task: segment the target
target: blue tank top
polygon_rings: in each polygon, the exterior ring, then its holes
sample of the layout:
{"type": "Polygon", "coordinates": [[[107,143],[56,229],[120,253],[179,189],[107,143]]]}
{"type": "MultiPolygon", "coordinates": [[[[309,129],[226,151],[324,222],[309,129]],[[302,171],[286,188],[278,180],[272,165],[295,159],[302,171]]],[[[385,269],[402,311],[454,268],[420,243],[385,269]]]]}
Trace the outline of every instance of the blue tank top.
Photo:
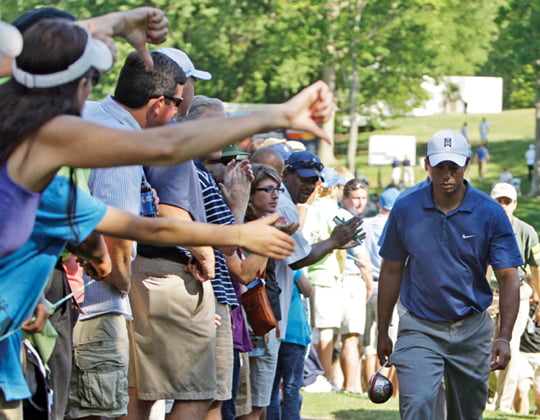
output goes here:
{"type": "Polygon", "coordinates": [[[7,162],[3,162],[0,169],[0,259],[20,248],[29,238],[34,226],[37,208],[42,193],[31,192],[27,190],[13,181],[10,177],[7,171],[7,162]]]}

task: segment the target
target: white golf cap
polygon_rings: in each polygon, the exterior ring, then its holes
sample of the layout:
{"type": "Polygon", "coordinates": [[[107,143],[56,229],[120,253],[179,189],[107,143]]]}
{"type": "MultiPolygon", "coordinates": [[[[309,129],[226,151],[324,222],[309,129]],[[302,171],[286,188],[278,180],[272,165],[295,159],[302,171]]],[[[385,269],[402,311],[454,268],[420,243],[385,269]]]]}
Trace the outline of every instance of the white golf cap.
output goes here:
{"type": "Polygon", "coordinates": [[[427,150],[427,156],[431,166],[436,166],[440,163],[446,161],[451,161],[461,167],[465,166],[467,160],[470,156],[470,147],[466,138],[460,133],[454,130],[446,129],[434,133],[428,143],[427,150]]]}
{"type": "Polygon", "coordinates": [[[516,189],[513,185],[503,182],[495,184],[490,194],[493,199],[495,199],[503,197],[511,199],[513,201],[517,201],[517,193],[516,189]]]}
{"type": "Polygon", "coordinates": [[[181,67],[187,77],[193,77],[197,79],[205,80],[209,80],[213,77],[209,72],[196,69],[195,68],[193,63],[187,54],[181,50],[174,48],[164,47],[157,50],[159,52],[167,56],[181,67]]]}
{"type": "Polygon", "coordinates": [[[19,83],[29,88],[48,88],[62,85],[75,80],[82,76],[92,67],[103,72],[109,70],[113,64],[113,58],[110,50],[105,43],[95,38],[87,31],[87,42],[84,50],[81,56],[64,70],[53,73],[45,74],[33,74],[20,69],[17,65],[17,58],[13,62],[13,66],[12,77],[19,83]]]}
{"type": "Polygon", "coordinates": [[[22,36],[18,29],[12,25],[9,24],[2,21],[0,21],[0,53],[8,57],[13,58],[19,55],[22,50],[23,42],[22,36]]]}

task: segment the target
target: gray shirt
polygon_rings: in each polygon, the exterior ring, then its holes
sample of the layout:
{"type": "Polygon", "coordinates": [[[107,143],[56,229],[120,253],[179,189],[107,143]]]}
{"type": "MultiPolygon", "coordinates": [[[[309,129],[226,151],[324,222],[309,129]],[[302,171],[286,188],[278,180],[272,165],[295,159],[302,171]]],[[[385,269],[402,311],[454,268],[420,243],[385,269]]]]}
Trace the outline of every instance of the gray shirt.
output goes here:
{"type": "MultiPolygon", "coordinates": [[[[279,322],[280,333],[280,337],[284,338],[286,334],[288,318],[294,283],[294,271],[288,266],[304,258],[311,252],[311,246],[300,229],[291,236],[295,243],[295,249],[292,255],[283,260],[275,260],[275,269],[276,279],[281,290],[280,296],[281,318],[279,322]]],[[[299,215],[296,206],[292,200],[288,191],[284,185],[285,191],[281,194],[278,202],[277,211],[286,218],[287,222],[299,222],[299,215]]]]}

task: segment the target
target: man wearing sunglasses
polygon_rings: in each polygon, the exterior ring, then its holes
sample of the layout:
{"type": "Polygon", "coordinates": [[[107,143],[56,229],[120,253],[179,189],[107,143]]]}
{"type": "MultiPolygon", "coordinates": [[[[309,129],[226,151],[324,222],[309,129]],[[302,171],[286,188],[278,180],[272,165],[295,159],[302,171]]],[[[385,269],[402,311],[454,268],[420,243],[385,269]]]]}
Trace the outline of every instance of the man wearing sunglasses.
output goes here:
{"type": "MultiPolygon", "coordinates": [[[[279,325],[281,336],[285,338],[294,279],[294,270],[309,266],[322,259],[336,249],[354,246],[353,238],[359,233],[361,222],[361,217],[354,217],[338,226],[327,236],[312,244],[308,242],[301,231],[296,232],[291,236],[295,241],[295,250],[293,254],[284,260],[276,261],[275,268],[276,278],[281,289],[280,304],[282,315],[279,325]]],[[[313,192],[317,184],[322,178],[323,165],[318,156],[308,151],[299,151],[289,155],[282,178],[282,186],[286,189],[280,196],[277,211],[289,222],[299,222],[299,215],[296,205],[305,203],[313,192]]],[[[269,417],[270,419],[280,407],[272,407],[269,417]]]]}
{"type": "MultiPolygon", "coordinates": [[[[114,417],[126,415],[128,406],[127,379],[129,352],[129,344],[126,320],[131,320],[132,316],[128,295],[131,284],[131,262],[135,255],[136,245],[133,241],[114,238],[105,238],[112,262],[112,273],[102,282],[97,283],[86,289],[84,301],[81,305],[83,311],[74,329],[74,360],[72,376],[72,383],[81,385],[88,393],[96,392],[103,393],[103,401],[110,401],[107,405],[100,401],[85,401],[78,386],[73,386],[70,392],[67,414],[69,418],[83,418],[89,416],[101,416],[114,417]],[[103,347],[111,350],[105,352],[91,347],[93,342],[100,342],[103,347]],[[99,366],[93,369],[82,371],[80,366],[99,366]],[[118,382],[110,383],[114,376],[118,382]],[[97,391],[96,386],[102,387],[97,391]]],[[[114,93],[101,102],[86,102],[82,118],[107,126],[128,130],[136,130],[168,124],[177,114],[181,99],[185,75],[179,66],[163,54],[156,52],[150,53],[154,63],[153,71],[147,71],[144,59],[136,52],[132,52],[126,59],[119,76],[114,93]]],[[[139,216],[141,208],[141,183],[143,170],[141,165],[128,166],[92,170],[89,181],[90,190],[94,196],[109,205],[115,206],[139,216]]],[[[86,276],[85,283],[91,279],[86,276]]]]}

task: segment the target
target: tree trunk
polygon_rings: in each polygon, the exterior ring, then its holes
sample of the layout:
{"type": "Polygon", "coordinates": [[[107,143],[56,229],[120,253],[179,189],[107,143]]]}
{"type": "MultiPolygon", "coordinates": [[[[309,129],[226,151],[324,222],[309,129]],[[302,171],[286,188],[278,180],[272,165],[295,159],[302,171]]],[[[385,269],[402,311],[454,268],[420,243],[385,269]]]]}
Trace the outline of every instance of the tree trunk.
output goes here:
{"type": "MultiPolygon", "coordinates": [[[[328,134],[332,142],[331,146],[324,141],[320,141],[318,147],[318,154],[322,162],[326,165],[330,165],[334,164],[336,160],[333,147],[334,141],[334,112],[332,116],[323,126],[324,131],[328,134]]],[[[331,91],[335,91],[335,69],[329,65],[324,67],[323,72],[323,79],[329,86],[331,91]]]]}
{"type": "Polygon", "coordinates": [[[540,194],[538,187],[540,183],[540,164],[539,160],[540,140],[540,73],[537,74],[535,97],[535,116],[536,120],[535,141],[535,145],[536,155],[531,184],[531,188],[529,193],[529,197],[538,197],[540,194]]]}
{"type": "MultiPolygon", "coordinates": [[[[326,49],[330,57],[323,68],[322,73],[322,78],[329,86],[331,92],[335,92],[336,83],[335,62],[335,57],[336,53],[334,33],[336,29],[336,23],[332,23],[329,31],[326,49]]],[[[329,135],[332,141],[332,145],[328,145],[326,142],[319,142],[318,154],[322,162],[326,165],[330,165],[334,164],[336,160],[333,147],[334,139],[334,113],[331,118],[323,127],[324,131],[329,135]]],[[[337,18],[339,15],[339,1],[331,0],[328,2],[330,3],[328,16],[329,22],[337,22],[337,18]]]]}
{"type": "Polygon", "coordinates": [[[351,40],[350,54],[351,62],[351,80],[349,88],[349,105],[350,123],[349,142],[347,152],[347,167],[352,173],[356,173],[355,169],[356,153],[358,142],[358,121],[356,109],[359,86],[358,57],[359,33],[359,26],[365,1],[361,0],[352,2],[354,16],[354,23],[351,40]]]}

